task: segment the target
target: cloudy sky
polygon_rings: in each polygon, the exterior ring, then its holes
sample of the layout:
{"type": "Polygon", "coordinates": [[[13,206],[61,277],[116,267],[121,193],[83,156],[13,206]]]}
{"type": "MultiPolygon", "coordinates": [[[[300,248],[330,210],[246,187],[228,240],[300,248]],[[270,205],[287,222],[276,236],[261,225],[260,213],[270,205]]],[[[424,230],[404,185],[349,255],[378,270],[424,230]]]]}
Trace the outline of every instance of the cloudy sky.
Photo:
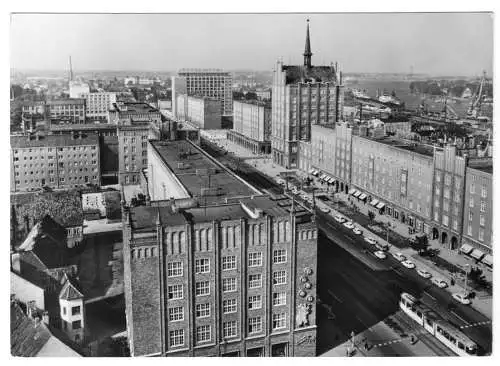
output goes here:
{"type": "Polygon", "coordinates": [[[450,75],[479,75],[483,69],[491,74],[493,66],[493,19],[490,14],[452,13],[421,13],[387,14],[233,14],[216,15],[174,14],[123,15],[117,14],[15,14],[11,16],[11,67],[19,70],[26,69],[59,70],[67,68],[68,56],[72,56],[74,70],[138,70],[165,71],[188,67],[271,70],[277,58],[282,57],[285,63],[301,63],[305,37],[306,19],[310,18],[313,64],[327,64],[338,60],[346,72],[409,72],[412,65],[415,73],[450,75]]]}

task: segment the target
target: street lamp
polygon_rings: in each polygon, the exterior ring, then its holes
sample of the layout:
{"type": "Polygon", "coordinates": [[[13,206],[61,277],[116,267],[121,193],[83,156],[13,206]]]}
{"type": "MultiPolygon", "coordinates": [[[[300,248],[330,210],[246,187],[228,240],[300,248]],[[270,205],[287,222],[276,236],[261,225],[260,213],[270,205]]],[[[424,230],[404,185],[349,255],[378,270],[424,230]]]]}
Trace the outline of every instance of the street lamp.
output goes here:
{"type": "Polygon", "coordinates": [[[467,267],[471,266],[469,265],[471,264],[465,264],[465,279],[464,283],[465,293],[466,294],[468,293],[467,288],[468,283],[467,285],[468,280],[467,282],[468,276],[468,272],[467,267]]]}

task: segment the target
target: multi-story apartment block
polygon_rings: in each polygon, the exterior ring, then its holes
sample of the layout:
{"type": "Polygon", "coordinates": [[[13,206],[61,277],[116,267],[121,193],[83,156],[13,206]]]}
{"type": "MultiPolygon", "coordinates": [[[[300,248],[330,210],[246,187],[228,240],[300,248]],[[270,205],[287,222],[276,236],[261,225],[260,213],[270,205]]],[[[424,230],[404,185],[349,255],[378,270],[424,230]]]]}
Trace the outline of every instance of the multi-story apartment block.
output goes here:
{"type": "Polygon", "coordinates": [[[489,265],[493,265],[491,255],[493,251],[492,244],[492,227],[493,201],[492,197],[493,193],[493,167],[491,159],[488,164],[474,164],[471,159],[470,166],[466,168],[464,204],[463,227],[463,246],[469,246],[475,249],[478,257],[485,253],[490,256],[482,260],[489,261],[489,265]]]}
{"type": "Polygon", "coordinates": [[[85,99],[80,98],[71,99],[51,100],[46,102],[46,109],[48,117],[51,121],[58,120],[74,124],[81,124],[85,123],[86,118],[86,114],[85,99]]]}
{"type": "Polygon", "coordinates": [[[161,124],[162,120],[161,114],[159,110],[153,107],[148,104],[141,102],[118,102],[113,104],[109,111],[109,123],[118,124],[118,121],[123,120],[130,120],[133,122],[151,122],[155,125],[159,126],[161,124]]]}
{"type": "Polygon", "coordinates": [[[38,190],[45,186],[53,188],[64,188],[84,186],[90,184],[100,185],[100,165],[99,140],[97,134],[90,134],[66,135],[45,135],[11,136],[11,154],[12,158],[11,175],[11,191],[27,191],[38,190]]]}
{"type": "Polygon", "coordinates": [[[108,92],[97,92],[93,93],[83,93],[78,96],[81,98],[85,98],[86,102],[86,116],[89,121],[97,121],[108,122],[109,115],[109,111],[113,106],[116,102],[116,93],[108,92]]]}
{"type": "Polygon", "coordinates": [[[180,77],[184,77],[186,80],[186,87],[188,95],[198,95],[215,98],[221,102],[221,116],[231,116],[233,104],[232,101],[232,78],[231,74],[220,69],[181,69],[178,74],[180,77]]]}
{"type": "Polygon", "coordinates": [[[197,127],[203,129],[221,129],[221,102],[214,98],[195,96],[190,96],[186,94],[180,94],[176,96],[176,104],[177,118],[180,120],[185,120],[192,123],[197,127]]]}
{"type": "Polygon", "coordinates": [[[177,95],[187,94],[187,82],[185,77],[173,76],[171,78],[172,100],[172,114],[174,118],[178,118],[178,109],[181,108],[183,112],[185,109],[185,105],[178,106],[177,101],[177,95]]]}
{"type": "Polygon", "coordinates": [[[269,102],[246,101],[233,101],[233,130],[228,131],[227,136],[228,139],[250,150],[255,154],[270,154],[271,150],[271,145],[270,141],[271,133],[271,106],[269,102]]]}
{"type": "Polygon", "coordinates": [[[448,145],[442,149],[434,151],[434,175],[432,185],[434,191],[432,195],[433,201],[432,219],[434,223],[432,238],[435,239],[439,238],[442,244],[446,244],[450,243],[451,249],[458,249],[461,234],[462,234],[463,211],[467,157],[458,155],[456,147],[452,145],[448,145]]]}
{"type": "Polygon", "coordinates": [[[279,205],[269,197],[260,195],[257,190],[231,173],[193,144],[186,141],[150,142],[150,152],[156,156],[149,159],[149,190],[153,201],[150,205],[125,209],[123,230],[126,315],[131,355],[138,356],[314,356],[316,351],[316,296],[317,228],[309,212],[279,205]],[[219,195],[218,187],[224,187],[223,195],[219,195]],[[173,198],[154,202],[155,198],[173,198]],[[208,181],[212,179],[215,183],[213,189],[208,181]]]}
{"type": "Polygon", "coordinates": [[[311,141],[311,125],[317,124],[326,125],[333,125],[342,118],[343,93],[342,76],[337,66],[312,66],[308,23],[304,58],[304,64],[300,66],[294,66],[284,65],[282,61],[278,61],[273,75],[272,94],[272,156],[274,162],[289,169],[298,168],[299,164],[299,141],[311,141]]]}

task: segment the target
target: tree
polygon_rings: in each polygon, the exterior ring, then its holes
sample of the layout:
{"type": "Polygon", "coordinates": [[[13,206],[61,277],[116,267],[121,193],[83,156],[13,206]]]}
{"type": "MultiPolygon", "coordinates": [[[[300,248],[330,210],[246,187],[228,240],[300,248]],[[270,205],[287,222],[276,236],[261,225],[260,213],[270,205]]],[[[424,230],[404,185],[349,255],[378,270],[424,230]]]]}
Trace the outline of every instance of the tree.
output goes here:
{"type": "Polygon", "coordinates": [[[375,217],[375,213],[371,211],[368,211],[368,215],[370,222],[371,223],[372,223],[375,217]]]}
{"type": "Polygon", "coordinates": [[[485,276],[483,273],[483,270],[478,267],[474,267],[476,268],[471,268],[471,269],[468,275],[469,280],[475,284],[479,287],[486,288],[490,285],[485,276]]]}
{"type": "Polygon", "coordinates": [[[424,235],[417,235],[414,237],[410,239],[410,246],[421,255],[422,255],[427,252],[428,252],[429,248],[430,245],[428,240],[427,235],[423,234],[424,235]]]}

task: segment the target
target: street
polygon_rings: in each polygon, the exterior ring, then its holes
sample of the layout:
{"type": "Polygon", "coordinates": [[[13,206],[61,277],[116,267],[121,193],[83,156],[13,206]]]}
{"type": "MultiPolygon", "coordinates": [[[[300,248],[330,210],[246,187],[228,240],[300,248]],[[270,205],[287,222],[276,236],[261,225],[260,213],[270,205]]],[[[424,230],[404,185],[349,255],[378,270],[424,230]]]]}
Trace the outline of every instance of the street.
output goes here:
{"type": "MultiPolygon", "coordinates": [[[[359,333],[399,312],[398,302],[401,292],[407,292],[419,298],[447,320],[458,327],[479,345],[479,354],[490,354],[492,346],[491,320],[472,308],[455,302],[447,292],[432,285],[430,281],[420,277],[414,269],[407,269],[390,256],[384,260],[377,259],[373,254],[375,250],[359,236],[335,221],[332,217],[316,208],[317,223],[320,230],[318,241],[319,300],[318,311],[318,354],[321,354],[345,342],[350,336],[351,332],[359,333]]],[[[282,193],[282,187],[253,167],[240,161],[235,167],[234,161],[239,159],[210,144],[204,143],[203,148],[222,163],[234,168],[234,172],[261,190],[277,194],[282,193]]],[[[428,342],[432,342],[432,347],[440,350],[435,353],[445,355],[444,346],[430,335],[424,335],[428,342]]],[[[387,349],[388,354],[396,354],[395,350],[387,349]]],[[[397,342],[385,348],[398,347],[397,342]]],[[[402,313],[399,323],[403,322],[404,317],[402,313]]]]}

